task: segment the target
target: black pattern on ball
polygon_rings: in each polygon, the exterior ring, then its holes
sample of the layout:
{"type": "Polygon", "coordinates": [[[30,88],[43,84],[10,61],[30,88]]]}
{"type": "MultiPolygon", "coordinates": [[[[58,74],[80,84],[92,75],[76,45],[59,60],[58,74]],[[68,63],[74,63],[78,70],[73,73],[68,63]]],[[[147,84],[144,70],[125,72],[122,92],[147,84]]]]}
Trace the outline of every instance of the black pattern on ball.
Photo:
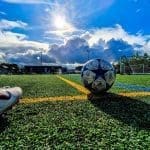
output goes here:
{"type": "Polygon", "coordinates": [[[116,76],[114,68],[110,63],[102,59],[93,59],[91,60],[90,60],[86,63],[85,64],[82,69],[81,74],[82,81],[84,86],[89,89],[92,93],[97,94],[105,92],[110,89],[113,84],[115,81],[116,76]]]}

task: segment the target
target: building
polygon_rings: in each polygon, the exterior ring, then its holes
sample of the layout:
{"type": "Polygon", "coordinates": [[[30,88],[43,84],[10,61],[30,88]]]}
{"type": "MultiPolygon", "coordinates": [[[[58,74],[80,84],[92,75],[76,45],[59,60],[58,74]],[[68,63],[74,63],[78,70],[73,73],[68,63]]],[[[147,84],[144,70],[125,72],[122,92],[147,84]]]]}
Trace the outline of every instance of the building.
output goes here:
{"type": "Polygon", "coordinates": [[[38,74],[56,74],[54,73],[62,74],[60,73],[64,72],[65,68],[63,68],[60,64],[54,63],[44,63],[41,65],[25,65],[23,71],[24,73],[31,74],[35,74],[33,73],[38,74]]]}

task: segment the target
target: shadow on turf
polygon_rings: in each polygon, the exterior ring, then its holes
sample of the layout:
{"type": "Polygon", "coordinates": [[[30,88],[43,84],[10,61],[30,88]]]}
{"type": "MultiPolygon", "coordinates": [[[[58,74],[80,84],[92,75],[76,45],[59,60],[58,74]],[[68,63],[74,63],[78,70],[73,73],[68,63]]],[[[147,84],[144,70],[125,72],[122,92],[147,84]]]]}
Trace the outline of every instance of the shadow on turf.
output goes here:
{"type": "Polygon", "coordinates": [[[133,127],[135,127],[139,129],[143,129],[150,130],[150,105],[137,99],[129,98],[131,97],[121,96],[116,94],[110,93],[106,93],[102,95],[104,96],[94,96],[93,94],[89,94],[88,97],[88,98],[94,106],[98,107],[101,110],[110,115],[114,118],[125,123],[133,127]]]}
{"type": "Polygon", "coordinates": [[[8,119],[4,116],[0,115],[0,133],[4,131],[9,125],[8,119]]]}

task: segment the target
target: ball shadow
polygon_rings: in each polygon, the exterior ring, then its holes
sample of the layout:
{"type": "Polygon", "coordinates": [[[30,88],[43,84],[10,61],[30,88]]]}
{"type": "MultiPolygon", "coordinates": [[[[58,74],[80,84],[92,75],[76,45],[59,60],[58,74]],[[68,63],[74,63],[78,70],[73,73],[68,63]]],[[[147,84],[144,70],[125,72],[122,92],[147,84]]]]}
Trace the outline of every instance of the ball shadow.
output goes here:
{"type": "Polygon", "coordinates": [[[140,129],[150,130],[150,105],[137,99],[135,99],[128,97],[115,94],[111,93],[106,93],[100,96],[99,96],[91,94],[88,95],[88,98],[93,105],[106,113],[110,115],[114,118],[120,121],[133,127],[140,129]]]}
{"type": "Polygon", "coordinates": [[[9,125],[8,119],[4,116],[2,115],[0,115],[0,133],[2,133],[9,125]]]}

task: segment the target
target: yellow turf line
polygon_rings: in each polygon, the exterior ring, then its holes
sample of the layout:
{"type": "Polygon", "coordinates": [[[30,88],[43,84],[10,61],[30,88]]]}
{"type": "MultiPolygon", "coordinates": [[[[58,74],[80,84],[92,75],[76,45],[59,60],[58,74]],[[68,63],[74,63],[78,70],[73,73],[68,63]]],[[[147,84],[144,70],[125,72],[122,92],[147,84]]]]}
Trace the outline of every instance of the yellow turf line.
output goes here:
{"type": "Polygon", "coordinates": [[[87,98],[87,96],[85,95],[78,95],[76,96],[63,96],[49,97],[45,97],[39,98],[41,97],[37,98],[25,98],[21,99],[20,103],[27,103],[25,104],[32,103],[44,102],[51,101],[66,101],[81,100],[86,100],[87,98]]]}
{"type": "Polygon", "coordinates": [[[122,96],[133,97],[137,97],[150,96],[150,92],[131,92],[127,93],[118,93],[118,95],[122,96]]]}
{"type": "Polygon", "coordinates": [[[76,89],[80,92],[87,95],[87,94],[91,94],[89,93],[91,92],[82,86],[74,82],[64,78],[58,75],[56,77],[64,81],[76,89]]]}
{"type": "MultiPolygon", "coordinates": [[[[75,88],[80,92],[87,95],[90,94],[90,91],[85,88],[82,86],[76,83],[74,83],[74,82],[64,78],[58,75],[57,74],[57,78],[58,78],[64,81],[70,85],[75,88]]],[[[131,92],[129,93],[117,93],[118,95],[125,96],[129,96],[133,97],[140,96],[150,96],[150,92],[131,92]]]]}
{"type": "MultiPolygon", "coordinates": [[[[39,98],[41,97],[37,98],[25,98],[21,99],[20,103],[26,104],[35,103],[44,102],[59,101],[72,101],[76,100],[74,101],[83,100],[87,100],[87,95],[78,95],[76,96],[63,96],[51,97],[39,98]]],[[[130,93],[121,93],[115,94],[120,96],[133,97],[131,98],[136,97],[150,96],[150,92],[134,92],[130,93]]]]}
{"type": "MultiPolygon", "coordinates": [[[[64,78],[57,75],[58,78],[64,81],[70,85],[75,88],[80,92],[84,94],[85,95],[69,96],[59,96],[53,97],[37,98],[25,98],[21,100],[21,103],[27,103],[25,104],[32,103],[44,102],[51,101],[66,101],[71,100],[69,101],[74,100],[87,100],[87,95],[90,94],[90,90],[89,92],[87,89],[80,85],[64,78]]],[[[137,97],[150,96],[150,92],[131,92],[129,93],[117,93],[116,95],[131,97],[137,97]]]]}

